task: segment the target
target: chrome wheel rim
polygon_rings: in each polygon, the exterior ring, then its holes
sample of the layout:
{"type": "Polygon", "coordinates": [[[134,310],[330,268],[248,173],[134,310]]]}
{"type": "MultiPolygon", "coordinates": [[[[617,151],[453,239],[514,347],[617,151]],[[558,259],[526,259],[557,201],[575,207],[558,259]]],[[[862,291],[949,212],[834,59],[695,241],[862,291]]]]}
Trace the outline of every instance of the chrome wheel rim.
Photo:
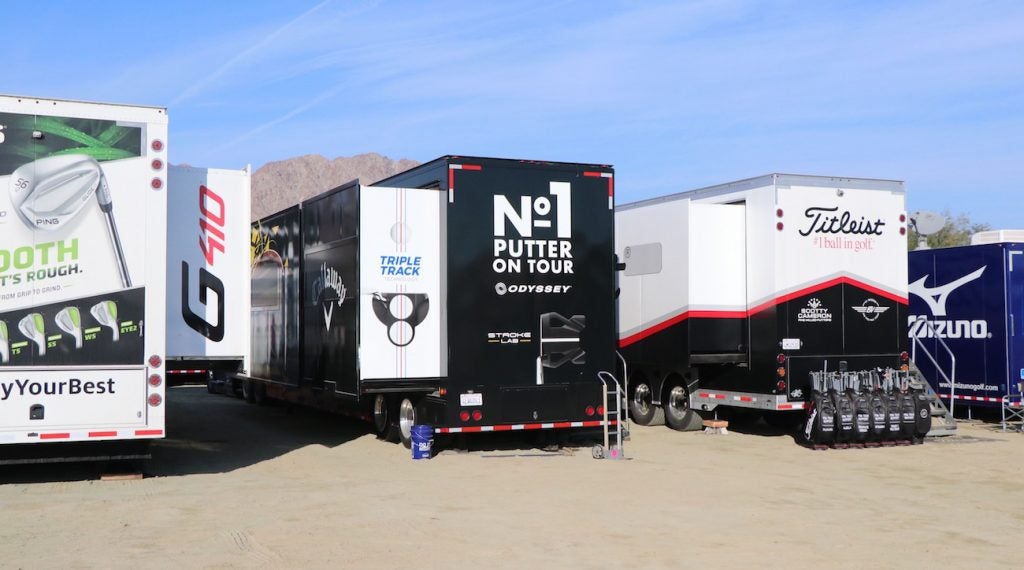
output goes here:
{"type": "Polygon", "coordinates": [[[387,414],[386,401],[383,395],[377,395],[374,401],[374,423],[375,427],[379,433],[384,431],[387,426],[387,414]]]}
{"type": "Polygon", "coordinates": [[[650,387],[646,384],[638,384],[635,389],[633,399],[634,405],[639,414],[644,415],[649,414],[652,404],[652,400],[650,387]]]}
{"type": "Polygon", "coordinates": [[[412,427],[415,423],[415,408],[410,400],[406,398],[401,401],[399,412],[399,423],[403,439],[410,439],[412,427]]]}
{"type": "Polygon", "coordinates": [[[682,416],[689,408],[689,403],[685,389],[681,386],[674,386],[670,392],[668,400],[670,410],[671,410],[674,416],[682,416]]]}

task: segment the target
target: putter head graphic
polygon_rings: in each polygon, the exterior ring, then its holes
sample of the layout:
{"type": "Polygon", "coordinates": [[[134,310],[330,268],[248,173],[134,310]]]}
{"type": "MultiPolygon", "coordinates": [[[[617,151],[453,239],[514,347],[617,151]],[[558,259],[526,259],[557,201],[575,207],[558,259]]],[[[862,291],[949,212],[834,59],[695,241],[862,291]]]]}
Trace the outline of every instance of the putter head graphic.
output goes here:
{"type": "Polygon", "coordinates": [[[103,326],[110,328],[113,334],[112,338],[115,342],[119,340],[119,324],[117,318],[117,304],[113,301],[105,300],[93,305],[90,309],[91,315],[103,326]]]}
{"type": "Polygon", "coordinates": [[[46,354],[46,348],[45,325],[43,316],[39,313],[31,313],[22,318],[19,324],[19,329],[22,334],[37,345],[37,353],[40,357],[46,354]]]}
{"type": "Polygon", "coordinates": [[[75,340],[76,349],[82,348],[83,344],[83,334],[80,311],[77,306],[69,306],[62,309],[55,317],[55,321],[58,327],[63,331],[71,335],[75,340]]]}
{"type": "Polygon", "coordinates": [[[567,318],[557,313],[543,313],[540,319],[540,361],[545,368],[557,368],[569,362],[579,365],[586,363],[586,353],[581,346],[581,336],[586,327],[586,317],[582,315],[577,315],[567,318]]]}
{"type": "Polygon", "coordinates": [[[429,300],[427,294],[417,293],[372,293],[372,305],[375,316],[387,329],[389,341],[397,347],[404,347],[410,344],[415,336],[415,327],[424,321],[429,309],[429,300]]]}
{"type": "Polygon", "coordinates": [[[10,178],[10,196],[12,205],[19,216],[30,228],[51,231],[59,230],[74,220],[99,187],[102,174],[99,164],[90,156],[75,154],[46,157],[23,165],[13,172],[10,178]]]}
{"type": "Polygon", "coordinates": [[[0,320],[0,363],[7,363],[9,360],[9,335],[7,325],[5,321],[0,320]]]}

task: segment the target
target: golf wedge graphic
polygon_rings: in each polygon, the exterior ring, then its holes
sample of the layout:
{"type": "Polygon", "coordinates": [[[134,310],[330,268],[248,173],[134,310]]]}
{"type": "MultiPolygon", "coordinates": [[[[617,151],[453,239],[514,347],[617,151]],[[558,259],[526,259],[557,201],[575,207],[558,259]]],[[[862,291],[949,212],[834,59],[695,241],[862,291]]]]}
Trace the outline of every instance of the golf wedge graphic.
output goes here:
{"type": "Polygon", "coordinates": [[[90,309],[91,315],[103,326],[110,328],[113,334],[112,338],[115,342],[119,340],[119,324],[117,318],[117,306],[115,302],[109,300],[105,300],[93,305],[90,309]]]}
{"type": "Polygon", "coordinates": [[[83,332],[81,322],[81,316],[78,307],[73,306],[69,306],[64,308],[56,315],[54,320],[59,328],[70,335],[75,339],[75,345],[76,349],[83,347],[83,332]]]}
{"type": "Polygon", "coordinates": [[[43,316],[39,313],[30,313],[20,320],[18,327],[21,333],[27,338],[37,345],[37,353],[40,357],[46,354],[45,322],[43,316]]]}
{"type": "Polygon", "coordinates": [[[10,194],[12,205],[24,223],[31,228],[48,231],[56,231],[66,226],[79,215],[86,203],[95,194],[100,208],[104,215],[123,287],[132,287],[118,232],[112,213],[112,197],[106,179],[98,162],[90,156],[78,154],[69,154],[42,158],[20,166],[10,176],[10,194]]]}
{"type": "Polygon", "coordinates": [[[7,326],[5,321],[0,320],[0,363],[7,363],[9,360],[9,338],[7,326]]]}

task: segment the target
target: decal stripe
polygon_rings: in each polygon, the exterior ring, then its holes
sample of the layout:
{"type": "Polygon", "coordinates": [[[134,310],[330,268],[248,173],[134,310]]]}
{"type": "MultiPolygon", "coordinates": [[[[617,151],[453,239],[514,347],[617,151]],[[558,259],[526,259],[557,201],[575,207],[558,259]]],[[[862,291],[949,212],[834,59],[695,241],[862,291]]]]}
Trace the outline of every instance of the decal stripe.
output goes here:
{"type": "Polygon", "coordinates": [[[614,178],[612,173],[591,171],[583,171],[583,177],[598,177],[607,178],[608,182],[608,187],[609,209],[613,209],[614,185],[614,178]]]}
{"type": "MultiPolygon", "coordinates": [[[[577,428],[582,427],[600,427],[604,425],[603,419],[594,421],[583,421],[540,423],[518,424],[506,424],[486,426],[443,427],[435,428],[434,432],[439,434],[458,433],[471,433],[549,429],[577,428]]],[[[607,425],[612,426],[616,424],[617,420],[610,420],[607,425]]]]}
{"type": "Polygon", "coordinates": [[[118,432],[116,431],[96,431],[92,432],[88,432],[88,437],[92,438],[107,437],[116,437],[118,432]]]}
{"type": "Polygon", "coordinates": [[[163,435],[163,429],[146,429],[144,430],[135,430],[134,435],[137,436],[156,436],[163,435]]]}
{"type": "Polygon", "coordinates": [[[70,439],[70,433],[66,432],[61,433],[44,433],[39,435],[40,440],[65,439],[70,439]]]}
{"type": "Polygon", "coordinates": [[[482,165],[464,164],[448,164],[448,184],[449,202],[454,202],[454,170],[459,170],[482,171],[482,165]]]}
{"type": "Polygon", "coordinates": [[[747,310],[697,310],[687,311],[628,336],[619,339],[619,347],[623,348],[690,318],[720,318],[727,319],[746,318],[778,305],[800,297],[842,284],[850,285],[903,305],[908,305],[908,299],[880,289],[849,277],[841,276],[789,293],[767,301],[747,310]]]}

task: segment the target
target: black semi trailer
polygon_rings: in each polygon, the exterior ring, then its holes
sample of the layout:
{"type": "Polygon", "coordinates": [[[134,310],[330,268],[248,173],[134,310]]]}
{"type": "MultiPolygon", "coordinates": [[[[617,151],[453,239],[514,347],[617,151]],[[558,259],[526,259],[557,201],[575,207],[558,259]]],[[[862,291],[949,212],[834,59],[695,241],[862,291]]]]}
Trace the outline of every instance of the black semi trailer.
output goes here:
{"type": "Polygon", "coordinates": [[[895,391],[908,395],[906,339],[907,299],[906,220],[903,183],[897,181],[775,174],[620,206],[616,212],[616,250],[626,267],[619,280],[619,345],[629,365],[630,412],[638,424],[654,423],[661,414],[674,429],[699,429],[702,413],[725,407],[763,413],[768,421],[794,425],[813,414],[812,403],[826,392],[883,396],[895,391]]]}
{"type": "Polygon", "coordinates": [[[349,183],[254,223],[252,235],[252,370],[243,387],[250,400],[268,397],[372,419],[379,436],[409,441],[413,424],[429,424],[439,434],[538,429],[603,427],[601,371],[615,371],[613,169],[607,166],[446,156],[370,186],[349,183]]]}

